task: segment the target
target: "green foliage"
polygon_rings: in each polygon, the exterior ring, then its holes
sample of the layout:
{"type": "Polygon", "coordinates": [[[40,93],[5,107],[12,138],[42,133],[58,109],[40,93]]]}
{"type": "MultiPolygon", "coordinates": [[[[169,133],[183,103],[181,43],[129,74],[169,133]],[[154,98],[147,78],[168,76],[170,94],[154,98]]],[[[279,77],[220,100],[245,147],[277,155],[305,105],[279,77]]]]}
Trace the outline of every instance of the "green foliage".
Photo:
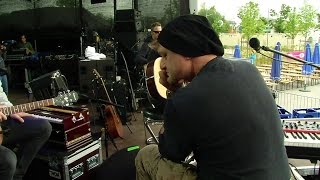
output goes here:
{"type": "Polygon", "coordinates": [[[320,13],[318,13],[317,16],[317,24],[316,28],[319,29],[320,29],[320,13]]]}
{"type": "Polygon", "coordinates": [[[299,19],[300,17],[299,29],[300,31],[304,36],[306,39],[309,33],[310,29],[312,29],[316,27],[316,23],[315,21],[317,14],[316,15],[316,11],[312,6],[308,4],[303,4],[305,5],[300,8],[299,19]]]}
{"type": "Polygon", "coordinates": [[[223,16],[216,10],[214,6],[209,9],[205,9],[204,6],[198,13],[198,15],[201,15],[207,17],[208,21],[210,22],[212,26],[218,34],[221,33],[226,33],[228,32],[230,28],[230,24],[229,21],[226,20],[224,16],[223,16]]]}
{"type": "Polygon", "coordinates": [[[299,29],[299,25],[301,22],[301,20],[298,13],[297,12],[296,8],[293,8],[288,14],[288,18],[284,23],[283,21],[284,32],[289,38],[294,39],[300,31],[299,29]]]}
{"type": "Polygon", "coordinates": [[[281,9],[279,13],[279,15],[275,10],[271,9],[270,12],[270,16],[277,19],[275,19],[270,22],[272,22],[271,24],[275,30],[276,32],[280,33],[284,33],[285,29],[284,24],[285,22],[288,18],[289,13],[293,10],[292,9],[289,5],[283,4],[281,5],[281,9]]]}
{"type": "Polygon", "coordinates": [[[60,7],[74,7],[75,5],[75,1],[73,0],[57,0],[56,3],[57,6],[60,7]]]}
{"type": "MultiPolygon", "coordinates": [[[[317,16],[316,11],[313,7],[305,2],[303,6],[299,9],[299,11],[298,12],[296,8],[292,8],[288,5],[284,4],[281,5],[281,9],[279,13],[279,14],[273,10],[270,11],[270,16],[274,18],[277,18],[272,21],[272,26],[274,27],[275,31],[281,33],[285,33],[288,37],[292,39],[292,42],[294,42],[293,39],[300,33],[304,35],[306,39],[309,33],[312,28],[316,28],[317,24],[316,24],[315,20],[317,16]]],[[[320,16],[319,19],[320,21],[320,16]]]]}
{"type": "Polygon", "coordinates": [[[241,31],[245,39],[248,39],[253,36],[257,34],[262,33],[265,28],[265,25],[263,21],[261,20],[260,15],[258,4],[251,1],[250,2],[243,6],[239,9],[238,16],[241,20],[241,31]]]}

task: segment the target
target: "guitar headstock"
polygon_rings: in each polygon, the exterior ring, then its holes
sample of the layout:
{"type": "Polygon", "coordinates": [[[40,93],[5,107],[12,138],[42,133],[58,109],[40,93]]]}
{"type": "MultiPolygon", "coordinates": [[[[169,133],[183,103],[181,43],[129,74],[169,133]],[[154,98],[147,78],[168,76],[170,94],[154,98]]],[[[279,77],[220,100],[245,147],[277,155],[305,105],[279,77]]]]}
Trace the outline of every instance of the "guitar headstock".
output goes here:
{"type": "Polygon", "coordinates": [[[54,102],[54,105],[61,106],[71,105],[70,104],[70,103],[75,102],[79,99],[78,93],[74,91],[70,91],[72,92],[64,92],[60,93],[57,97],[53,98],[54,102]]]}

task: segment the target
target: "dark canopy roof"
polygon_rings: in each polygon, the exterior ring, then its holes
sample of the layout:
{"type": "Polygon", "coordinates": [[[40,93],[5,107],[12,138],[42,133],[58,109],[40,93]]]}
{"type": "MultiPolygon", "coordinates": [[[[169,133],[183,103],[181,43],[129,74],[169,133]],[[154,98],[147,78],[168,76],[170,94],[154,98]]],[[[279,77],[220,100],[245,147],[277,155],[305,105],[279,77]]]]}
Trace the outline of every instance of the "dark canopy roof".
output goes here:
{"type": "MultiPolygon", "coordinates": [[[[33,37],[35,39],[43,33],[47,35],[51,33],[55,35],[60,34],[69,34],[79,36],[81,29],[81,24],[79,8],[48,7],[44,7],[46,8],[41,8],[25,10],[17,11],[8,14],[4,14],[0,15],[0,39],[16,39],[19,34],[23,33],[33,37]]],[[[83,24],[88,32],[95,30],[102,36],[105,35],[111,31],[111,24],[107,22],[107,20],[99,16],[97,16],[84,9],[83,8],[82,14],[83,20],[83,24]]]]}

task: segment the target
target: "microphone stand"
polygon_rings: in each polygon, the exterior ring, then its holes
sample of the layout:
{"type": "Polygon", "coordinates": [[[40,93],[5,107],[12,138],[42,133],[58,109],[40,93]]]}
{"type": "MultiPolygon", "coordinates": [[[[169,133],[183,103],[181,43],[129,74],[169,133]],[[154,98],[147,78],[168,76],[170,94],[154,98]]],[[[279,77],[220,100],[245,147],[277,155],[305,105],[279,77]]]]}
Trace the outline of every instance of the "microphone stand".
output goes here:
{"type": "MultiPolygon", "coordinates": [[[[276,50],[272,49],[269,49],[271,48],[265,46],[261,46],[261,49],[265,51],[269,51],[280,55],[288,58],[291,59],[295,60],[304,64],[305,65],[309,65],[317,68],[320,69],[320,66],[313,63],[314,62],[309,62],[295,57],[291,56],[276,50]]],[[[306,86],[307,80],[305,75],[304,85],[304,89],[300,89],[299,91],[305,92],[309,92],[311,91],[306,89],[306,86]]],[[[257,52],[261,53],[259,51],[259,50],[257,52]]]]}
{"type": "Polygon", "coordinates": [[[314,62],[309,62],[295,57],[291,56],[276,50],[272,49],[269,49],[271,48],[265,46],[261,46],[261,49],[265,51],[269,51],[280,55],[286,57],[300,62],[306,64],[304,65],[309,65],[317,68],[320,69],[320,66],[313,63],[314,62]]]}
{"type": "Polygon", "coordinates": [[[116,104],[112,102],[102,99],[100,99],[92,98],[85,94],[79,94],[79,96],[85,97],[87,99],[93,102],[105,103],[106,104],[114,106],[120,108],[124,108],[124,106],[122,105],[116,104]]]}

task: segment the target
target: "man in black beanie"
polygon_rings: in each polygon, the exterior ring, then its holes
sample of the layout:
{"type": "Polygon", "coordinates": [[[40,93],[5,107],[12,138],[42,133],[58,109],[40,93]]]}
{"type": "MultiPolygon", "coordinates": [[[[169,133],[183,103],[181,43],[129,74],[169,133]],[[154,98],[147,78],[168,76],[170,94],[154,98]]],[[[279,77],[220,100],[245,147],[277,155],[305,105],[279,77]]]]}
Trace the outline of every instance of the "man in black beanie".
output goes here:
{"type": "Polygon", "coordinates": [[[159,145],[149,145],[140,150],[136,158],[137,180],[159,179],[190,179],[227,180],[231,179],[262,180],[290,180],[290,172],[284,144],[283,133],[280,119],[275,102],[259,71],[252,64],[242,61],[232,61],[223,58],[224,48],[218,36],[205,17],[196,15],[185,15],[175,19],[165,26],[158,38],[159,45],[158,52],[162,56],[160,76],[160,82],[173,93],[167,100],[164,115],[164,125],[159,134],[159,145]],[[196,171],[183,163],[186,157],[193,152],[197,165],[196,171]],[[182,82],[187,82],[187,86],[181,86],[182,82]]]}

